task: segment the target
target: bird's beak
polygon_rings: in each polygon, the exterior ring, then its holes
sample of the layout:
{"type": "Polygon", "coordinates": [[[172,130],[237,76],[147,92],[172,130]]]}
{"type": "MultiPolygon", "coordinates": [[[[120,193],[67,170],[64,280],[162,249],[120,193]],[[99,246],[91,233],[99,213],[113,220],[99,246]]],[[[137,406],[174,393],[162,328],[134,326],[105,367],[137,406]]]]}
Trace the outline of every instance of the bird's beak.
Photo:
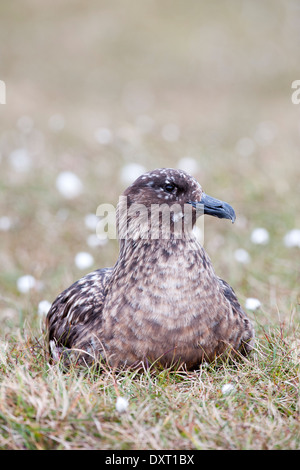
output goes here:
{"type": "Polygon", "coordinates": [[[192,206],[196,209],[197,213],[199,212],[199,216],[202,213],[207,214],[215,217],[222,218],[230,219],[234,223],[236,216],[234,209],[227,203],[212,197],[202,192],[202,196],[200,202],[193,202],[195,201],[190,202],[192,206]]]}

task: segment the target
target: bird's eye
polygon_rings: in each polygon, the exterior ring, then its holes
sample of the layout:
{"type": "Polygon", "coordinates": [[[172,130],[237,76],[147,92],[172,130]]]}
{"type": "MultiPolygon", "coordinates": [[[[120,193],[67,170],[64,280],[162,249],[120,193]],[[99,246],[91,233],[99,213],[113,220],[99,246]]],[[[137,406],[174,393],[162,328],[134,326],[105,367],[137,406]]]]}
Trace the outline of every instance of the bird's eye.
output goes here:
{"type": "Polygon", "coordinates": [[[164,190],[169,193],[172,193],[174,190],[176,186],[174,186],[176,185],[172,183],[168,183],[164,186],[164,190]]]}

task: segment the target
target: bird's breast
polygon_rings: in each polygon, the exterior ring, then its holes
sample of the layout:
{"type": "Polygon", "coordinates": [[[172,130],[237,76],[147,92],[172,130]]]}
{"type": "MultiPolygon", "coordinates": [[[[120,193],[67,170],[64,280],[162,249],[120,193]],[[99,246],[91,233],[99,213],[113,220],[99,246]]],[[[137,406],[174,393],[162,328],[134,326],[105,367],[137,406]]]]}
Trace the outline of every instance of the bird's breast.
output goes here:
{"type": "Polygon", "coordinates": [[[193,243],[187,246],[180,244],[176,247],[171,245],[148,248],[146,253],[135,251],[134,256],[122,257],[122,265],[116,264],[111,285],[108,291],[103,310],[103,325],[104,337],[112,350],[134,349],[133,357],[157,355],[165,354],[168,348],[187,349],[195,347],[201,335],[206,334],[214,306],[218,303],[218,290],[212,288],[212,284],[216,282],[215,276],[209,260],[201,246],[193,243]]]}

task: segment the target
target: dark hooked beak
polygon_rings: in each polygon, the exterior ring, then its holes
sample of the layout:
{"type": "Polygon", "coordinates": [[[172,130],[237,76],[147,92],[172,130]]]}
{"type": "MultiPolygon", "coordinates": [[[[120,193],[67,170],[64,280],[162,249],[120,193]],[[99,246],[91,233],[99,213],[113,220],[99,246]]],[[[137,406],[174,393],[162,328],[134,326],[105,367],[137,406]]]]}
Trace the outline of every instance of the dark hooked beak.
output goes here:
{"type": "Polygon", "coordinates": [[[236,218],[234,209],[227,203],[212,197],[202,192],[201,202],[197,202],[191,201],[190,203],[196,210],[200,215],[204,213],[215,217],[222,218],[230,219],[233,224],[236,218]]]}

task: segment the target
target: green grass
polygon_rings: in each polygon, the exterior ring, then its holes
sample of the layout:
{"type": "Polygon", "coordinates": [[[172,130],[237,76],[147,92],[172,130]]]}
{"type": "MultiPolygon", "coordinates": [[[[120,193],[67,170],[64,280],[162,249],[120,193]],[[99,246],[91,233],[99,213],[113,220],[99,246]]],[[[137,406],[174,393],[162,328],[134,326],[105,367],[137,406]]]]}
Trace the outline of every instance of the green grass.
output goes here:
{"type": "Polygon", "coordinates": [[[0,38],[2,42],[0,79],[6,82],[7,105],[0,105],[0,219],[7,215],[12,223],[8,231],[0,230],[0,449],[299,449],[300,248],[285,246],[283,239],[287,232],[300,226],[299,106],[291,103],[291,84],[298,76],[299,43],[296,2],[221,2],[131,0],[131,9],[122,1],[54,2],[49,0],[41,6],[33,0],[26,0],[16,9],[10,1],[0,4],[0,38]],[[138,163],[148,169],[177,166],[186,155],[196,162],[195,176],[208,194],[227,201],[236,209],[237,219],[234,225],[217,219],[205,218],[205,248],[212,260],[216,273],[232,285],[243,305],[248,297],[258,298],[262,305],[256,312],[247,312],[255,324],[256,344],[252,355],[243,362],[204,365],[196,372],[161,370],[153,367],[147,372],[72,369],[64,373],[59,366],[49,364],[43,329],[43,318],[37,313],[40,300],[53,301],[60,292],[90,270],[115,264],[119,245],[113,240],[104,246],[90,248],[86,241],[91,232],[84,224],[84,215],[95,212],[100,203],[115,204],[125,185],[121,178],[122,168],[128,163],[138,163]],[[84,190],[78,199],[65,200],[56,189],[56,177],[62,171],[72,171],[80,177],[84,190]],[[22,148],[27,152],[30,165],[28,171],[17,171],[11,160],[12,151],[22,148]],[[96,261],[87,271],[76,268],[73,257],[80,251],[89,251],[96,261]],[[33,275],[37,282],[36,287],[25,294],[17,290],[17,279],[25,274],[33,275]],[[267,229],[271,240],[265,245],[252,244],[250,234],[257,226],[267,229]],[[109,127],[113,140],[107,145],[98,144],[94,135],[99,127],[109,127]],[[164,140],[162,131],[168,123],[176,124],[180,131],[177,141],[164,140]],[[254,147],[248,156],[239,154],[237,145],[246,136],[254,147]],[[251,259],[248,264],[239,264],[233,255],[238,248],[246,249],[251,259]],[[59,131],[52,130],[49,119],[57,113],[64,118],[65,126],[59,131]],[[123,396],[129,400],[128,410],[121,414],[116,411],[116,396],[123,396]],[[230,395],[223,394],[222,387],[227,384],[234,386],[230,395]],[[146,132],[140,125],[145,117],[152,124],[146,132]],[[267,141],[261,140],[261,130],[267,124],[267,141]]]}

